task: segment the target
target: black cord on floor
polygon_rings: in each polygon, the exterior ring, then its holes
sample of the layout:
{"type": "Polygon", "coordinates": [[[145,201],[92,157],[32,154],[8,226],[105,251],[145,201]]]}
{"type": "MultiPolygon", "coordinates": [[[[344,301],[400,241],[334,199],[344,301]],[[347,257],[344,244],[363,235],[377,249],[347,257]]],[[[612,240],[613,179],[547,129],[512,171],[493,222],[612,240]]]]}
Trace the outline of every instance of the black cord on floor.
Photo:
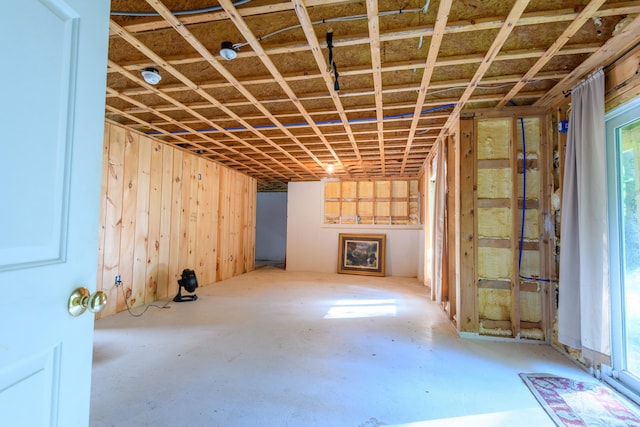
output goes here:
{"type": "Polygon", "coordinates": [[[146,306],[142,312],[137,314],[132,312],[130,307],[128,303],[128,299],[125,293],[123,284],[118,285],[122,290],[123,297],[126,305],[127,310],[130,315],[134,317],[140,317],[146,313],[149,308],[153,307],[161,309],[167,309],[171,308],[170,303],[172,302],[171,300],[167,301],[164,305],[150,304],[146,306]]]}

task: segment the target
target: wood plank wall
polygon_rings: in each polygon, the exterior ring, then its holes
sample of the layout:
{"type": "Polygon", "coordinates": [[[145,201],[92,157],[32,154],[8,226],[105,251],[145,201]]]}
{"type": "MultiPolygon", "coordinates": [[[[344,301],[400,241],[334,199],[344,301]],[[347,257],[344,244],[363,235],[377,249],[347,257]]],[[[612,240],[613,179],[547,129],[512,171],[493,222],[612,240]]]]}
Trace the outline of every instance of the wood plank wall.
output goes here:
{"type": "Polygon", "coordinates": [[[177,280],[185,268],[194,269],[200,286],[254,270],[256,195],[257,183],[254,179],[212,162],[161,143],[142,134],[127,130],[113,123],[105,123],[105,130],[101,197],[102,203],[98,254],[97,289],[108,293],[108,304],[99,316],[104,316],[142,305],[158,300],[171,298],[178,292],[177,280]],[[114,286],[116,275],[120,275],[123,285],[119,287],[114,286]]]}

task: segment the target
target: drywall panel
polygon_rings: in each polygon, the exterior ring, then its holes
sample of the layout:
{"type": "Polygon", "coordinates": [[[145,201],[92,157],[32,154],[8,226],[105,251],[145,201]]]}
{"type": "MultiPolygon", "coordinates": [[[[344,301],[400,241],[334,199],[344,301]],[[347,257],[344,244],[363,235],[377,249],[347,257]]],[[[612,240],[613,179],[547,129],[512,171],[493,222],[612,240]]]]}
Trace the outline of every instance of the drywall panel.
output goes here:
{"type": "MultiPolygon", "coordinates": [[[[403,226],[396,228],[381,226],[356,225],[352,226],[324,226],[323,221],[323,194],[324,183],[320,181],[314,182],[290,182],[288,186],[287,261],[287,270],[296,271],[327,272],[337,272],[338,242],[338,233],[386,233],[386,275],[394,276],[417,277],[421,253],[419,246],[420,231],[418,227],[407,228],[403,226]]],[[[376,194],[380,194],[390,190],[390,183],[387,181],[375,184],[376,194]]]]}
{"type": "Polygon", "coordinates": [[[283,262],[285,260],[286,246],[287,218],[287,192],[262,192],[257,194],[256,221],[256,260],[263,260],[283,262]]]}

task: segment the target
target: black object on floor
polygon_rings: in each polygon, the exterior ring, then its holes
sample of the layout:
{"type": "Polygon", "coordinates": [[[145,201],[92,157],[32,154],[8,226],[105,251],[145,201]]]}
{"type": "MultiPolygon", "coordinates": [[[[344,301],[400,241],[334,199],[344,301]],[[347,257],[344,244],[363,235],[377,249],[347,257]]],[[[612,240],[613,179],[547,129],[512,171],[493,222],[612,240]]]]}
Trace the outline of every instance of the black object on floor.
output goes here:
{"type": "Polygon", "coordinates": [[[180,279],[178,279],[179,289],[177,294],[172,301],[177,302],[194,301],[198,298],[196,294],[188,295],[182,295],[182,288],[184,288],[186,292],[193,293],[198,286],[196,275],[194,271],[190,269],[184,269],[180,279]]]}

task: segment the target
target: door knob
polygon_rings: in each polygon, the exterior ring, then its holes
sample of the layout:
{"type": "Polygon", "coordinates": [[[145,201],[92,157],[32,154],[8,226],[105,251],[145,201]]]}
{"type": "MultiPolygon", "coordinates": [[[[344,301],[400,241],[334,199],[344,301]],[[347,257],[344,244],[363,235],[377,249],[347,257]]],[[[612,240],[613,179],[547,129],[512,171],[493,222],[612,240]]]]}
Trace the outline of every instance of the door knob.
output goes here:
{"type": "Polygon", "coordinates": [[[84,287],[81,287],[74,290],[70,296],[68,302],[68,310],[71,316],[75,317],[80,315],[88,309],[91,313],[97,313],[103,310],[107,302],[107,296],[103,291],[98,291],[91,295],[88,289],[84,287]]]}

